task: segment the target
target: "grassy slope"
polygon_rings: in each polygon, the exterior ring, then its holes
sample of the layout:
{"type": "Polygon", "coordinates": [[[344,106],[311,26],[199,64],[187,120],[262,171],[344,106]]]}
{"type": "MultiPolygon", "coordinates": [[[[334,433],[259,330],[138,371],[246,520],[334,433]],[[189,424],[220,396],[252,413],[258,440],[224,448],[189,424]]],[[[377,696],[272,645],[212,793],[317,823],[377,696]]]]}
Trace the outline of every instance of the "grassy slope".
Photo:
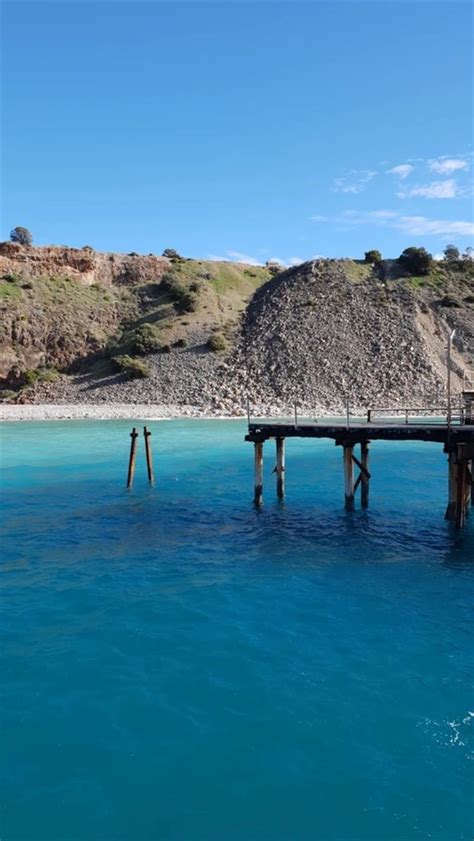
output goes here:
{"type": "Polygon", "coordinates": [[[264,268],[224,262],[183,260],[172,264],[169,274],[183,291],[195,290],[191,293],[196,302],[192,311],[180,312],[174,297],[152,278],[148,283],[108,286],[98,283],[91,286],[63,278],[37,278],[29,280],[12,274],[0,279],[0,308],[4,323],[1,339],[0,357],[4,375],[13,362],[23,371],[46,363],[64,370],[74,361],[102,351],[108,344],[122,345],[121,352],[128,352],[129,335],[140,325],[151,324],[164,343],[172,344],[179,340],[191,343],[196,330],[203,335],[217,330],[230,332],[255,289],[269,278],[269,273],[264,268]]]}

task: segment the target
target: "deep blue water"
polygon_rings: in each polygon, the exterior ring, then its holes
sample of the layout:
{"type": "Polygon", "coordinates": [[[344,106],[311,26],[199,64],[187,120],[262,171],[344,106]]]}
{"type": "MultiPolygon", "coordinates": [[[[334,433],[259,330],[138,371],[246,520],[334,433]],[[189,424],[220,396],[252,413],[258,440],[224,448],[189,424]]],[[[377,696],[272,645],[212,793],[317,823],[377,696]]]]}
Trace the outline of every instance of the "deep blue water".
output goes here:
{"type": "Polygon", "coordinates": [[[2,589],[1,593],[2,745],[1,841],[149,841],[284,841],[470,841],[472,834],[473,701],[471,620],[474,585],[474,516],[461,534],[442,519],[446,500],[446,460],[439,444],[373,444],[371,452],[372,483],[369,511],[343,511],[342,452],[331,443],[295,441],[287,445],[287,496],[284,506],[275,499],[273,447],[266,445],[264,508],[257,512],[252,505],[253,454],[242,422],[151,422],[157,487],[147,487],[141,439],[134,490],[124,488],[131,422],[72,422],[5,424],[2,430],[2,589]]]}

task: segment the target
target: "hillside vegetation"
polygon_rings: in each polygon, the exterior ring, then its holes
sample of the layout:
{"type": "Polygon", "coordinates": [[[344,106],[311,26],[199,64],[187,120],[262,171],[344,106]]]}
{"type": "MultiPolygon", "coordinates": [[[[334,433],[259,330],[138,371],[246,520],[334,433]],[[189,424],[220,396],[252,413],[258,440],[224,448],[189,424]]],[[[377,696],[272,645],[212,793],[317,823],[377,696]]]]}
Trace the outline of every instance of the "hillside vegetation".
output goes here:
{"type": "Polygon", "coordinates": [[[114,358],[125,354],[140,355],[205,343],[218,333],[231,337],[248,300],[258,286],[271,276],[265,268],[233,263],[111,254],[99,254],[89,249],[25,247],[5,243],[0,246],[0,383],[8,389],[28,385],[33,372],[53,368],[64,374],[96,368],[101,373],[114,370],[114,358]]]}
{"type": "Polygon", "coordinates": [[[470,260],[434,263],[417,276],[399,261],[316,260],[285,271],[241,264],[169,257],[105,254],[88,249],[46,248],[5,243],[0,245],[0,375],[4,399],[23,402],[146,402],[196,405],[207,411],[241,411],[248,395],[254,406],[268,409],[288,406],[294,401],[311,411],[340,409],[348,397],[354,405],[445,400],[445,344],[448,329],[456,328],[454,355],[454,384],[459,390],[463,368],[473,367],[474,292],[473,265],[470,260]]]}

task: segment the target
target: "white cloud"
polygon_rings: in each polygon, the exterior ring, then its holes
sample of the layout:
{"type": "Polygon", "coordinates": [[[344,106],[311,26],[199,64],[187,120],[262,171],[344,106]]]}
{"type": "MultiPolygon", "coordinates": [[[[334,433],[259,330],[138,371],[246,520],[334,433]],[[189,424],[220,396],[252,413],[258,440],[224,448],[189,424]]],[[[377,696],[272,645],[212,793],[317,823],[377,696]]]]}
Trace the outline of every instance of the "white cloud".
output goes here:
{"type": "Polygon", "coordinates": [[[325,222],[329,221],[327,216],[321,215],[314,215],[310,217],[311,222],[312,221],[316,221],[325,222]]]}
{"type": "Polygon", "coordinates": [[[256,266],[261,265],[261,261],[254,257],[245,254],[237,251],[230,250],[226,252],[229,258],[233,259],[235,262],[247,264],[256,266]]]}
{"type": "Polygon", "coordinates": [[[466,169],[468,167],[468,163],[466,160],[458,158],[452,158],[443,157],[436,159],[432,159],[428,162],[429,168],[433,171],[443,175],[448,175],[458,170],[466,169]]]}
{"type": "Polygon", "coordinates": [[[415,235],[446,235],[470,236],[474,235],[474,223],[469,221],[436,220],[421,216],[400,216],[396,221],[394,226],[403,231],[415,235]]]}
{"type": "Polygon", "coordinates": [[[337,192],[358,194],[363,191],[366,185],[378,172],[371,170],[350,170],[347,175],[334,179],[333,184],[333,191],[337,192]]]}
{"type": "Polygon", "coordinates": [[[392,168],[387,171],[389,174],[393,174],[397,176],[403,180],[407,178],[415,168],[410,164],[401,164],[392,168]]]}
{"type": "Polygon", "coordinates": [[[287,265],[290,266],[295,266],[300,265],[306,261],[302,258],[298,256],[292,256],[287,259],[287,265]]]}
{"type": "Polygon", "coordinates": [[[377,211],[372,211],[371,213],[374,218],[386,219],[395,217],[398,215],[395,211],[385,210],[375,210],[377,211]]]}
{"type": "Polygon", "coordinates": [[[428,235],[441,236],[446,235],[450,236],[455,235],[468,237],[474,235],[474,223],[469,221],[432,219],[424,216],[407,216],[394,212],[382,211],[359,211],[351,210],[343,213],[335,222],[340,221],[351,224],[373,225],[390,227],[412,235],[428,235]]]}
{"type": "Polygon", "coordinates": [[[443,181],[434,181],[429,184],[416,186],[407,190],[401,190],[397,193],[397,197],[404,198],[414,197],[418,196],[429,199],[438,198],[444,199],[455,198],[458,196],[458,188],[455,179],[448,179],[443,181]]]}

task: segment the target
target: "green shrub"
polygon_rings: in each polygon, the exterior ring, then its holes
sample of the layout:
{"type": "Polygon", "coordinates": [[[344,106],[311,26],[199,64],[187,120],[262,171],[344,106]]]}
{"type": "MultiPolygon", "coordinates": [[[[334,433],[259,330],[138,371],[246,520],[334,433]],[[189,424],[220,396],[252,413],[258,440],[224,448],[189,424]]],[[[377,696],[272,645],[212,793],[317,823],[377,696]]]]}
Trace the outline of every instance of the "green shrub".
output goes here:
{"type": "Polygon", "coordinates": [[[12,390],[8,389],[0,390],[0,402],[11,402],[16,400],[18,393],[12,390]]]}
{"type": "Polygon", "coordinates": [[[157,352],[163,349],[163,345],[158,328],[152,324],[146,323],[137,328],[133,335],[133,352],[142,355],[157,352]]]}
{"type": "Polygon", "coordinates": [[[167,248],[162,252],[162,256],[167,258],[173,261],[177,260],[178,261],[182,259],[178,252],[174,249],[167,248]]]}
{"type": "Polygon", "coordinates": [[[178,312],[191,312],[197,310],[198,301],[198,297],[195,291],[183,285],[181,281],[173,274],[170,272],[164,274],[161,282],[161,286],[164,291],[171,295],[174,304],[178,312]]]}
{"type": "Polygon", "coordinates": [[[380,251],[373,249],[365,252],[364,257],[366,263],[372,264],[380,262],[382,259],[382,255],[380,251]]]}
{"type": "Polygon", "coordinates": [[[150,372],[148,366],[143,361],[135,359],[133,357],[126,355],[122,355],[113,358],[113,362],[116,368],[119,372],[127,374],[131,379],[142,378],[146,378],[150,376],[150,372]]]}
{"type": "Polygon", "coordinates": [[[208,340],[208,348],[214,352],[218,352],[226,350],[226,342],[224,336],[220,333],[214,333],[208,340]]]}
{"type": "Polygon", "coordinates": [[[459,260],[461,255],[459,250],[456,246],[452,244],[448,244],[443,251],[443,259],[448,262],[457,261],[459,260]]]}
{"type": "Polygon", "coordinates": [[[23,374],[23,381],[25,385],[32,385],[38,380],[39,374],[36,369],[26,369],[23,374]]]}
{"type": "Polygon", "coordinates": [[[11,231],[10,236],[10,240],[15,243],[23,245],[31,245],[33,241],[32,235],[30,231],[26,228],[21,226],[17,226],[11,231]]]}
{"type": "Polygon", "coordinates": [[[37,371],[38,377],[38,381],[43,382],[55,382],[58,378],[60,376],[58,370],[54,366],[50,365],[46,365],[38,368],[37,371]]]}
{"type": "Polygon", "coordinates": [[[39,366],[37,369],[26,369],[22,375],[22,381],[24,386],[30,386],[38,382],[55,382],[59,376],[58,370],[52,365],[39,366]]]}
{"type": "Polygon", "coordinates": [[[432,255],[426,251],[426,249],[422,247],[409,247],[404,250],[400,256],[398,261],[407,272],[411,275],[426,275],[432,266],[433,260],[432,255]]]}

